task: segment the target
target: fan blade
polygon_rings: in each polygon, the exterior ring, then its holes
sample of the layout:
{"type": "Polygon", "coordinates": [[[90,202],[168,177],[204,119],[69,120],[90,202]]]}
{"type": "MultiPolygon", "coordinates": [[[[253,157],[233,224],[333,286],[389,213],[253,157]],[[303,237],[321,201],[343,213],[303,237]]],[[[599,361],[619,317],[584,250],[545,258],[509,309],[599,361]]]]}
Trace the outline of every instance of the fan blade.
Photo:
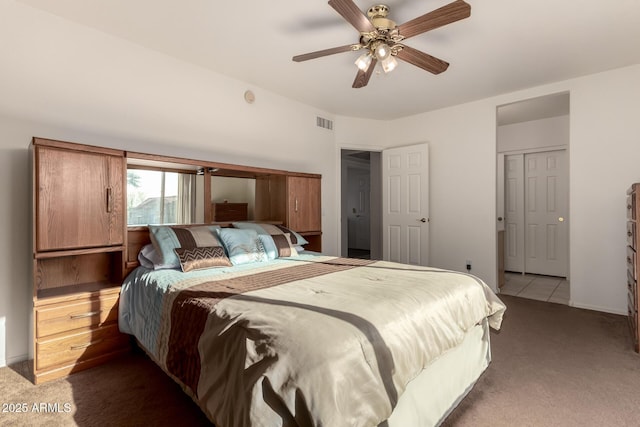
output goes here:
{"type": "Polygon", "coordinates": [[[365,87],[368,83],[373,72],[375,68],[377,61],[374,57],[366,71],[358,70],[358,72],[352,86],[354,88],[360,88],[365,87]]]}
{"type": "Polygon", "coordinates": [[[471,12],[471,8],[469,4],[462,0],[457,0],[451,3],[433,11],[409,21],[403,24],[398,27],[399,32],[405,39],[434,29],[457,21],[469,17],[471,12]]]}
{"type": "Polygon", "coordinates": [[[339,53],[356,50],[359,48],[359,45],[346,45],[344,46],[336,47],[309,53],[293,56],[292,60],[296,62],[300,62],[321,57],[339,53]]]}
{"type": "Polygon", "coordinates": [[[434,74],[438,74],[448,69],[449,63],[415,49],[403,45],[403,48],[397,53],[396,57],[434,74]]]}
{"type": "Polygon", "coordinates": [[[366,33],[374,31],[375,29],[370,21],[356,5],[352,0],[329,0],[328,4],[333,8],[347,21],[361,33],[366,33]]]}

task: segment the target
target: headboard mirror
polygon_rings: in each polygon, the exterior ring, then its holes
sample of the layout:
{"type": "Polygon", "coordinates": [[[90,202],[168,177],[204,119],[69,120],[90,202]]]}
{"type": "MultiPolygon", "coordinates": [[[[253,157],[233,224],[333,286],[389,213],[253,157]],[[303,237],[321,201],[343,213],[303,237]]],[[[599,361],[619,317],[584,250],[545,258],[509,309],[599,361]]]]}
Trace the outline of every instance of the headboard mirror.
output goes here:
{"type": "Polygon", "coordinates": [[[285,173],[284,171],[257,168],[139,153],[127,152],[127,213],[128,237],[127,270],[137,264],[137,254],[141,247],[149,243],[147,224],[164,224],[179,225],[220,223],[224,226],[233,221],[242,220],[255,220],[255,204],[257,179],[285,173]]]}
{"type": "Polygon", "coordinates": [[[172,224],[183,225],[221,222],[225,223],[238,220],[261,220],[268,219],[263,213],[256,215],[256,189],[260,181],[265,182],[269,177],[286,175],[286,171],[210,162],[139,153],[127,152],[127,223],[130,228],[144,226],[151,224],[172,224]]]}

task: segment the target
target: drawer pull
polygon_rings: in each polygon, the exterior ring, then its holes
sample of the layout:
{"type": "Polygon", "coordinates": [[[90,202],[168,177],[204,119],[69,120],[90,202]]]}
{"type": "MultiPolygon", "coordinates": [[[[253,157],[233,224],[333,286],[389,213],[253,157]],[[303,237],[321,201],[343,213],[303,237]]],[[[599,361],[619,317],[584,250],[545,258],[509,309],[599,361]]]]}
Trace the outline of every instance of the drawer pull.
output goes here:
{"type": "Polygon", "coordinates": [[[633,234],[631,231],[628,231],[627,234],[627,236],[631,237],[633,234]]]}
{"type": "Polygon", "coordinates": [[[98,315],[103,312],[101,311],[103,310],[97,310],[99,311],[95,311],[79,314],[72,315],[69,317],[73,320],[84,318],[91,317],[98,315]]]}
{"type": "Polygon", "coordinates": [[[104,340],[100,339],[98,340],[92,341],[88,343],[73,345],[70,348],[72,351],[84,349],[89,347],[92,345],[97,344],[103,341],[104,340]]]}

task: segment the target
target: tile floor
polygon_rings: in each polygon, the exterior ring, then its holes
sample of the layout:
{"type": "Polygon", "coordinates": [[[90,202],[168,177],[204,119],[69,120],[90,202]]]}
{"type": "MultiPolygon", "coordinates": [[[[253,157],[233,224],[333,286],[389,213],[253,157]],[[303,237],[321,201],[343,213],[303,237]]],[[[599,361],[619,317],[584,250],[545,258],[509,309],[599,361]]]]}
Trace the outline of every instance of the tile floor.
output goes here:
{"type": "Polygon", "coordinates": [[[500,293],[520,297],[568,305],[570,296],[569,283],[566,279],[561,277],[547,276],[506,272],[505,275],[505,285],[501,288],[500,293]]]}

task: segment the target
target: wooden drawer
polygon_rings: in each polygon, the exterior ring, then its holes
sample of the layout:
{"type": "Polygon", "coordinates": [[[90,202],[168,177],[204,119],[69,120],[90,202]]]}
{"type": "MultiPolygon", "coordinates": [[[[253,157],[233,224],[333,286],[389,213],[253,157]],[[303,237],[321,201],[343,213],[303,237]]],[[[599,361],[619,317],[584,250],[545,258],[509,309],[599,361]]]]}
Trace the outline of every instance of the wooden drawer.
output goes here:
{"type": "Polygon", "coordinates": [[[636,202],[635,197],[635,193],[631,192],[627,197],[627,218],[632,220],[636,220],[636,213],[635,204],[636,202]]]}
{"type": "Polygon", "coordinates": [[[81,328],[93,327],[111,322],[117,322],[118,312],[118,295],[110,295],[102,297],[79,301],[72,303],[62,303],[49,306],[37,307],[35,312],[36,320],[36,336],[37,338],[81,328]]]}
{"type": "Polygon", "coordinates": [[[212,204],[213,222],[239,221],[246,221],[248,218],[248,203],[214,203],[212,204]]]}
{"type": "Polygon", "coordinates": [[[636,222],[632,221],[628,221],[627,224],[627,244],[637,251],[636,244],[636,222]]]}
{"type": "Polygon", "coordinates": [[[627,246],[627,259],[626,257],[628,271],[632,274],[633,279],[637,281],[636,266],[636,254],[633,248],[629,246],[627,246]]]}
{"type": "Polygon", "coordinates": [[[37,341],[36,346],[36,369],[40,370],[52,367],[58,365],[71,364],[103,355],[128,345],[128,336],[120,333],[117,324],[113,324],[95,329],[50,339],[37,341]]]}

